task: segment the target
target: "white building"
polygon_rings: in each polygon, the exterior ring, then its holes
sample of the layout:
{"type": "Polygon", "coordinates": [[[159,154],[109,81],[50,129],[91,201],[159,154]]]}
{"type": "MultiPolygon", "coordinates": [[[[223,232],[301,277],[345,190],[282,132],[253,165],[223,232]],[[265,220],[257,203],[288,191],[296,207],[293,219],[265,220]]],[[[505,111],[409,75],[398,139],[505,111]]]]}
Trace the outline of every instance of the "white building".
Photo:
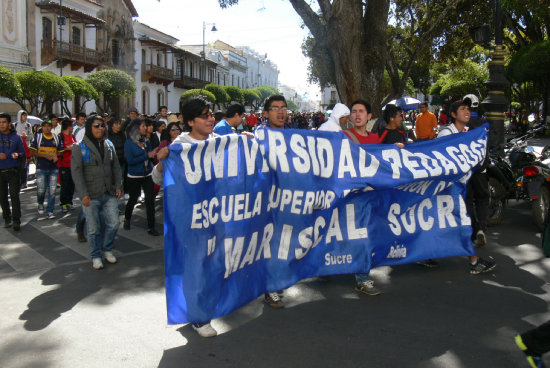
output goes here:
{"type": "Polygon", "coordinates": [[[179,50],[176,46],[178,39],[150,27],[144,24],[134,20],[133,28],[136,41],[135,55],[135,59],[139,72],[136,81],[137,96],[136,101],[136,106],[139,111],[146,114],[153,114],[159,111],[161,106],[167,106],[169,111],[179,111],[179,99],[183,91],[178,95],[179,91],[175,91],[173,86],[174,78],[175,60],[174,56],[176,51],[179,50]]]}
{"type": "Polygon", "coordinates": [[[267,54],[261,55],[254,50],[247,46],[239,46],[235,49],[247,59],[247,75],[245,81],[246,88],[255,88],[264,85],[268,85],[278,89],[278,79],[279,71],[274,63],[268,59],[267,54]]]}
{"type": "Polygon", "coordinates": [[[325,112],[326,111],[332,109],[332,108],[335,104],[340,102],[340,99],[337,91],[335,86],[329,85],[321,90],[321,111],[325,112]]]}

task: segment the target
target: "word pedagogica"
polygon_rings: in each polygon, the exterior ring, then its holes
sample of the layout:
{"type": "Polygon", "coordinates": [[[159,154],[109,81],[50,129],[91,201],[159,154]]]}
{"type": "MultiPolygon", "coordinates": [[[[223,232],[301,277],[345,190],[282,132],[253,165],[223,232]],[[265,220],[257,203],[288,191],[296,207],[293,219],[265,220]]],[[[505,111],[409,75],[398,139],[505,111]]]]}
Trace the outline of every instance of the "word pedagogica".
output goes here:
{"type": "Polygon", "coordinates": [[[357,145],[340,133],[287,130],[258,129],[253,139],[237,135],[228,135],[192,144],[177,144],[170,146],[171,153],[165,161],[165,264],[169,323],[200,322],[224,315],[265,292],[283,289],[305,278],[324,275],[366,272],[373,267],[402,264],[430,258],[474,254],[471,242],[471,222],[463,199],[467,180],[485,158],[487,143],[486,128],[411,145],[401,149],[394,145],[357,145]]]}

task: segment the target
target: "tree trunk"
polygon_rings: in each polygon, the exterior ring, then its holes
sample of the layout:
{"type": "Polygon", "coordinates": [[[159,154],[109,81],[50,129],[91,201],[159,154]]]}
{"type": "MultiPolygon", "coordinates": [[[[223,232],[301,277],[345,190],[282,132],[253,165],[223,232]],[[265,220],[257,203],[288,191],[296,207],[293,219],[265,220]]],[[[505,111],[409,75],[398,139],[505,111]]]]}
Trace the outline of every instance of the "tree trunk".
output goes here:
{"type": "Polygon", "coordinates": [[[342,101],[349,105],[355,100],[360,98],[369,101],[372,105],[373,110],[377,115],[381,110],[382,95],[381,90],[387,52],[386,43],[386,32],[389,0],[372,0],[368,2],[367,8],[363,17],[363,6],[361,1],[349,1],[333,2],[341,5],[339,9],[335,8],[334,13],[327,25],[327,36],[330,53],[334,66],[336,86],[342,101]]]}

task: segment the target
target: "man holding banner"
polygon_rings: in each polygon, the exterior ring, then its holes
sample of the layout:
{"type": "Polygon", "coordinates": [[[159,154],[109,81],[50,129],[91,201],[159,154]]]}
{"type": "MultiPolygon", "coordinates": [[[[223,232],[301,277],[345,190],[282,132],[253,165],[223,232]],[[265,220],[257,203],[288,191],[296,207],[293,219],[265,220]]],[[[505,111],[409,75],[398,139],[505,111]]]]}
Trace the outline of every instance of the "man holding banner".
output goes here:
{"type": "MultiPolygon", "coordinates": [[[[453,102],[450,107],[450,114],[454,121],[442,129],[437,136],[437,138],[463,132],[470,119],[470,110],[471,100],[467,97],[466,99],[453,102]]],[[[476,255],[470,256],[470,274],[478,274],[488,272],[492,270],[496,267],[496,263],[492,261],[482,259],[476,255]]],[[[474,206],[467,204],[467,209],[471,219],[474,221],[473,227],[476,231],[478,227],[476,224],[477,218],[474,206]]],[[[476,180],[474,171],[468,183],[468,191],[474,190],[472,183],[472,179],[476,180]]],[[[482,211],[484,218],[486,217],[486,212],[482,211]]],[[[467,194],[472,195],[472,192],[467,194]]],[[[482,239],[485,239],[484,234],[482,239]]]]}
{"type": "MultiPolygon", "coordinates": [[[[214,117],[209,105],[202,99],[192,99],[182,106],[183,121],[191,127],[191,132],[183,132],[171,143],[197,143],[210,138],[214,138],[218,136],[216,133],[213,133],[215,122],[214,117]]],[[[155,184],[163,186],[163,169],[161,160],[166,158],[169,154],[168,147],[163,147],[157,154],[157,158],[159,162],[154,168],[152,172],[152,178],[155,184]]],[[[217,335],[217,331],[211,326],[210,321],[192,323],[193,328],[201,337],[213,337],[217,335]]],[[[164,200],[168,200],[167,195],[164,200]]],[[[196,244],[192,246],[200,246],[196,244]]]]}

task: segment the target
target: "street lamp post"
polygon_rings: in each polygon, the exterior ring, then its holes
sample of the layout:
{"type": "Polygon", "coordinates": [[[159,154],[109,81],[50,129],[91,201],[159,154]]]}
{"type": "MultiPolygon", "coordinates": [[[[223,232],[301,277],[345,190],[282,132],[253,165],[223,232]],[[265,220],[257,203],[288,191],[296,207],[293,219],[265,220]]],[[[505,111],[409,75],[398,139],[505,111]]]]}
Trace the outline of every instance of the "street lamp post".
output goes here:
{"type": "Polygon", "coordinates": [[[495,36],[495,46],[491,53],[491,61],[489,64],[489,78],[486,83],[489,91],[488,96],[482,101],[482,105],[485,107],[487,120],[490,122],[489,140],[488,144],[489,148],[496,148],[499,153],[503,154],[504,134],[504,126],[505,114],[507,103],[505,96],[505,88],[509,85],[505,75],[505,61],[506,51],[502,43],[503,37],[502,16],[501,0],[492,0],[494,15],[493,21],[495,36]]]}
{"type": "Polygon", "coordinates": [[[205,43],[205,36],[206,26],[209,25],[213,25],[212,30],[211,28],[212,33],[217,31],[215,24],[216,23],[207,23],[203,21],[203,37],[202,48],[202,52],[203,72],[203,77],[205,81],[207,81],[206,72],[206,62],[205,43]]]}

